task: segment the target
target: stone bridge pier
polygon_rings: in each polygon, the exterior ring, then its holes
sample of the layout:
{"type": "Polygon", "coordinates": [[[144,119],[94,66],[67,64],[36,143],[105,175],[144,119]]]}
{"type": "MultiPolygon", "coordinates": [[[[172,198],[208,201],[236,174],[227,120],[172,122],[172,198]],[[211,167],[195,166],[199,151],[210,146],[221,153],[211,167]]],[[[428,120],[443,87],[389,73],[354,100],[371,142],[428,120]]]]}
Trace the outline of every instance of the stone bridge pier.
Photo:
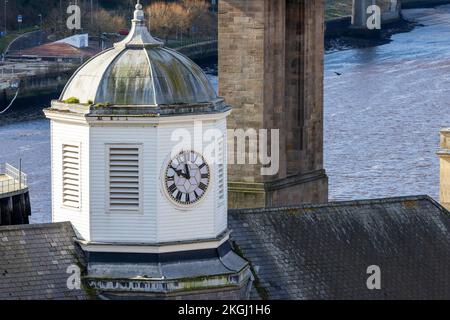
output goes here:
{"type": "MultiPolygon", "coordinates": [[[[219,94],[234,108],[228,122],[229,129],[254,129],[257,133],[261,129],[278,129],[280,139],[277,148],[279,152],[279,169],[275,174],[263,175],[261,160],[256,164],[250,164],[247,157],[247,164],[229,164],[229,208],[243,208],[293,204],[305,202],[326,202],[328,198],[328,181],[323,165],[323,79],[324,33],[324,0],[220,0],[219,5],[219,94]]],[[[250,145],[258,146],[258,137],[250,136],[250,145]]],[[[277,141],[271,141],[266,149],[271,150],[271,146],[277,141]]],[[[235,144],[229,143],[229,148],[234,148],[235,144]]],[[[249,153],[249,145],[245,153],[249,153]]]]}
{"type": "Polygon", "coordinates": [[[388,23],[393,22],[397,20],[401,17],[401,10],[402,0],[386,0],[382,1],[378,0],[353,0],[352,19],[352,27],[359,29],[367,29],[367,21],[371,13],[367,13],[367,9],[372,5],[378,5],[381,9],[382,14],[381,17],[381,23],[388,23]]]}
{"type": "Polygon", "coordinates": [[[352,26],[358,28],[367,28],[367,20],[369,16],[369,14],[367,14],[367,10],[369,6],[378,4],[376,0],[353,0],[352,15],[352,26]]]}

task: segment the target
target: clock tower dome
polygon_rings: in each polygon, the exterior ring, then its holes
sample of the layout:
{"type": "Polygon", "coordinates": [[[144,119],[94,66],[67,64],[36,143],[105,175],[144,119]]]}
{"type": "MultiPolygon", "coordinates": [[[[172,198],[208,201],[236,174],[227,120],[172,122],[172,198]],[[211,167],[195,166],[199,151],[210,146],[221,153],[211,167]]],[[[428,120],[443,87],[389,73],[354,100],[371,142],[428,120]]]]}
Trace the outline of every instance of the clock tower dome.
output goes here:
{"type": "Polygon", "coordinates": [[[87,258],[86,283],[107,298],[169,298],[181,295],[187,298],[246,298],[251,284],[249,264],[234,252],[230,243],[227,217],[226,119],[231,109],[218,96],[201,68],[185,56],[166,47],[151,35],[146,25],[142,5],[137,3],[130,34],[122,41],[94,57],[79,68],[68,82],[61,95],[44,113],[51,119],[52,199],[52,218],[54,222],[70,221],[77,233],[78,241],[87,258]]]}

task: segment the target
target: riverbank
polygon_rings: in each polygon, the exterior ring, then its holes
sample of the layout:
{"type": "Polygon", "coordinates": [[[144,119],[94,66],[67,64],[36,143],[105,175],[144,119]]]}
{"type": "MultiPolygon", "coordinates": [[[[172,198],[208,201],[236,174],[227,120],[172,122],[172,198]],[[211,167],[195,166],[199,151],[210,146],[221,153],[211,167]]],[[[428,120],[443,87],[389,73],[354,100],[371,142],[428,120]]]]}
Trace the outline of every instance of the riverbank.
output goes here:
{"type": "Polygon", "coordinates": [[[325,49],[327,53],[355,48],[364,48],[377,46],[389,43],[393,35],[412,31],[416,27],[421,26],[416,22],[401,18],[396,21],[385,24],[379,32],[373,36],[369,36],[365,37],[351,29],[351,17],[346,17],[329,21],[326,25],[325,40],[325,49]]]}
{"type": "MultiPolygon", "coordinates": [[[[327,2],[325,41],[325,48],[327,52],[332,52],[357,48],[373,47],[389,43],[393,35],[412,31],[416,27],[422,26],[419,23],[406,19],[401,15],[400,19],[391,20],[383,23],[382,29],[378,32],[365,32],[361,33],[351,28],[351,20],[352,0],[330,1],[327,2]]],[[[450,4],[450,0],[402,0],[402,9],[425,8],[436,7],[440,5],[450,4]]],[[[386,0],[380,4],[386,9],[390,0],[386,0]]]]}
{"type": "MultiPolygon", "coordinates": [[[[338,19],[351,16],[352,12],[352,4],[353,0],[326,0],[326,7],[325,18],[327,22],[338,19]]],[[[402,0],[402,9],[421,8],[435,7],[436,6],[446,4],[450,4],[450,0],[402,0]]],[[[391,0],[377,0],[381,2],[381,6],[386,7],[390,4],[391,0]]]]}
{"type": "Polygon", "coordinates": [[[402,3],[402,9],[424,8],[435,7],[439,5],[441,5],[450,4],[450,0],[403,0],[402,3]]]}

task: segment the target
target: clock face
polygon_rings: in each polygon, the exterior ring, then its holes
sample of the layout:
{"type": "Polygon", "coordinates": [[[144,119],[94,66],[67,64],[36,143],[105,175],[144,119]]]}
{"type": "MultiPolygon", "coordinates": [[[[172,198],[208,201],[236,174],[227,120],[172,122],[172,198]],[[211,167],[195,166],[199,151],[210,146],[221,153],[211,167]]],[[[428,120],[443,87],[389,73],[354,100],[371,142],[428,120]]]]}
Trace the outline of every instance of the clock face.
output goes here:
{"type": "Polygon", "coordinates": [[[196,152],[192,151],[183,151],[170,161],[165,172],[165,182],[164,182],[167,193],[172,200],[181,205],[191,205],[196,203],[202,199],[206,193],[210,183],[210,169],[203,156],[196,152]]]}

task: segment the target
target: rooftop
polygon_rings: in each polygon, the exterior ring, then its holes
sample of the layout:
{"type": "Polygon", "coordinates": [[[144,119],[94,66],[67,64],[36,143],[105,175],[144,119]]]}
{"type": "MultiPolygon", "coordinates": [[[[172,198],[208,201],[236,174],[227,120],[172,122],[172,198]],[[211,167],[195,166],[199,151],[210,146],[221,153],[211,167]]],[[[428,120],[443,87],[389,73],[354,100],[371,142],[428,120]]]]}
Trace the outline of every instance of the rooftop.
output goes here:
{"type": "MultiPolygon", "coordinates": [[[[428,196],[408,197],[332,203],[321,205],[306,205],[264,209],[229,210],[229,226],[232,231],[232,240],[237,252],[251,263],[256,279],[252,295],[254,299],[268,298],[275,299],[450,299],[450,213],[428,196]],[[369,290],[366,285],[368,277],[367,268],[375,264],[381,268],[382,290],[369,290]]],[[[83,290],[73,291],[67,289],[67,267],[72,264],[79,264],[84,258],[74,241],[75,234],[69,222],[53,224],[7,227],[0,227],[0,298],[33,299],[83,299],[87,297],[83,290]]],[[[168,263],[164,272],[198,272],[196,263],[180,268],[168,263]]],[[[93,266],[92,274],[107,275],[108,270],[100,263],[93,266]]],[[[220,264],[209,263],[201,267],[206,268],[223,268],[220,264]]],[[[134,273],[131,265],[121,271],[134,273]]],[[[242,263],[237,259],[223,262],[237,264],[242,263]]],[[[148,269],[156,272],[154,276],[160,276],[161,269],[148,269]]]]}
{"type": "Polygon", "coordinates": [[[89,47],[83,48],[78,48],[66,43],[62,43],[54,42],[35,47],[26,49],[20,51],[20,56],[39,57],[48,57],[71,58],[80,58],[89,57],[93,56],[99,52],[97,50],[89,47]]]}
{"type": "Polygon", "coordinates": [[[38,299],[86,299],[88,295],[82,290],[68,290],[67,282],[70,275],[67,270],[70,265],[78,266],[82,256],[74,245],[75,234],[70,223],[55,223],[52,224],[9,226],[0,227],[0,300],[11,299],[25,300],[38,299]]]}
{"type": "Polygon", "coordinates": [[[269,209],[231,210],[229,217],[229,225],[232,230],[233,241],[243,256],[250,261],[259,281],[253,293],[254,298],[265,297],[275,299],[450,299],[450,213],[428,196],[409,197],[333,203],[322,205],[308,205],[269,209]],[[371,264],[381,267],[382,290],[369,290],[365,284],[369,276],[366,271],[371,264]]]}

